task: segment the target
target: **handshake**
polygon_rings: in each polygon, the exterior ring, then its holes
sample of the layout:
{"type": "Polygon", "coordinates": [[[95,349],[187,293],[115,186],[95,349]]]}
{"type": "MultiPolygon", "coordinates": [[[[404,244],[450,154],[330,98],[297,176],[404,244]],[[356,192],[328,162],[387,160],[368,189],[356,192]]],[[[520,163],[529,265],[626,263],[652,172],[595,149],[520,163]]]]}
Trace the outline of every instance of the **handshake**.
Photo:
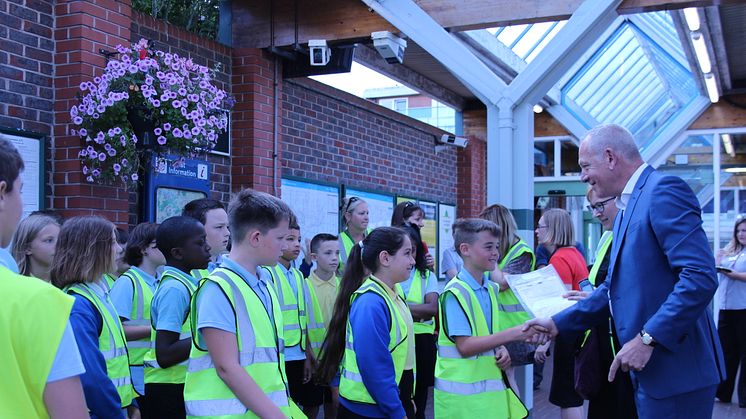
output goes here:
{"type": "Polygon", "coordinates": [[[547,317],[548,318],[540,318],[532,319],[524,323],[524,324],[521,328],[521,340],[531,343],[541,345],[550,341],[558,335],[558,330],[554,322],[551,318],[547,317]]]}

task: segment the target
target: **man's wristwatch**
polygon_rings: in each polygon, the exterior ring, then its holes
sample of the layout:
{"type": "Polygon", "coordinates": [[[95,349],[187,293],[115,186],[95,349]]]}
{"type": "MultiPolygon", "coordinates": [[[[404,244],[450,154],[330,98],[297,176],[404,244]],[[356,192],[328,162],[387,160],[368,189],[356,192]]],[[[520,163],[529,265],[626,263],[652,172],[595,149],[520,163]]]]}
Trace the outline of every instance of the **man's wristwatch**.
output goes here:
{"type": "Polygon", "coordinates": [[[657,343],[651,335],[644,330],[641,330],[640,334],[641,338],[643,344],[651,347],[655,347],[657,343]]]}

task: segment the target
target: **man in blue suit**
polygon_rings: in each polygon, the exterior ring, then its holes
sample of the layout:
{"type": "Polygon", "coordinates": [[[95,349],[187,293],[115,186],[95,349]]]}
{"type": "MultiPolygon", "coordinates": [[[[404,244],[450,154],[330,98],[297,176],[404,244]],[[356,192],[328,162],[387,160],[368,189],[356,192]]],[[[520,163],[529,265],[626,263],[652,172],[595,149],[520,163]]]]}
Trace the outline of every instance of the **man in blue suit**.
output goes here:
{"type": "Polygon", "coordinates": [[[614,224],[612,250],[607,281],[584,300],[551,318],[531,320],[526,325],[547,329],[552,337],[557,334],[582,331],[613,317],[620,342],[624,342],[609,371],[609,381],[613,380],[617,370],[631,371],[639,418],[711,418],[716,387],[725,376],[720,345],[708,305],[718,286],[713,255],[702,227],[701,211],[696,197],[686,183],[678,177],[664,175],[645,164],[630,133],[618,125],[602,125],[590,131],[581,143],[579,153],[582,181],[590,184],[596,196],[616,196],[616,204],[620,209],[614,224]]]}

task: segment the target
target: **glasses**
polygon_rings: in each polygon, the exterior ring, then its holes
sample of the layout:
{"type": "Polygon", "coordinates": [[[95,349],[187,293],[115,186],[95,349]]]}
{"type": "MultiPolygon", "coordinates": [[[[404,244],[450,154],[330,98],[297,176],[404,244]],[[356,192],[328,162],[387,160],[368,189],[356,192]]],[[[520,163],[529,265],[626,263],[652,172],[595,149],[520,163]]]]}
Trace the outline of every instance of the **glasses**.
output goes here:
{"type": "Polygon", "coordinates": [[[587,205],[586,207],[588,211],[592,212],[596,212],[600,213],[604,212],[605,206],[607,203],[615,199],[617,197],[612,197],[610,198],[599,202],[595,204],[587,205]]]}
{"type": "Polygon", "coordinates": [[[344,211],[343,212],[345,213],[349,211],[352,204],[357,201],[359,200],[359,198],[353,196],[348,199],[347,203],[344,207],[344,211]]]}

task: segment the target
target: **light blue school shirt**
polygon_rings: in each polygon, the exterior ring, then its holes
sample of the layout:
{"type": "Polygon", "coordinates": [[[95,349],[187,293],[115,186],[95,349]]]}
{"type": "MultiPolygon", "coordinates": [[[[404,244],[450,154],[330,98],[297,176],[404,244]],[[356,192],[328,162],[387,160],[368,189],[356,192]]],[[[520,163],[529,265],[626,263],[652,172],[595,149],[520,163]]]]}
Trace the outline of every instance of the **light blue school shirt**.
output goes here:
{"type": "MultiPolygon", "coordinates": [[[[424,295],[432,293],[438,294],[438,281],[433,272],[430,272],[425,291],[424,295]]],[[[409,278],[403,282],[399,283],[405,295],[408,294],[415,276],[417,269],[413,268],[410,273],[409,278]]]]}
{"type": "MultiPolygon", "coordinates": [[[[200,334],[202,329],[207,327],[219,329],[236,335],[236,319],[233,308],[224,293],[218,285],[211,281],[205,281],[196,297],[197,323],[197,328],[200,334]]],[[[266,279],[262,280],[237,263],[226,257],[222,261],[222,268],[228,269],[238,274],[259,297],[270,318],[274,319],[271,308],[271,300],[266,279]]],[[[263,269],[259,268],[260,276],[263,269]]]]}
{"type": "MultiPolygon", "coordinates": [[[[132,282],[127,278],[120,277],[114,284],[110,293],[111,300],[120,317],[129,320],[132,309],[133,297],[134,291],[132,282]]],[[[138,394],[144,394],[144,366],[130,366],[132,381],[134,387],[138,394]]],[[[158,282],[155,277],[132,265],[130,269],[141,275],[152,292],[156,291],[158,282]]]]}
{"type": "MultiPolygon", "coordinates": [[[[190,309],[190,302],[191,296],[187,288],[177,280],[171,279],[162,283],[155,292],[151,305],[151,322],[155,325],[155,329],[177,333],[181,332],[182,325],[190,309]]],[[[198,284],[198,280],[176,268],[167,265],[164,268],[161,278],[170,271],[175,271],[176,275],[180,274],[190,280],[196,287],[198,284]]]]}
{"type": "MultiPolygon", "coordinates": [[[[292,361],[305,360],[306,356],[305,351],[301,348],[300,343],[291,347],[286,347],[284,351],[285,359],[287,361],[292,361]]],[[[277,265],[288,280],[287,282],[290,283],[293,293],[299,301],[304,297],[298,295],[298,291],[294,276],[290,269],[285,268],[282,264],[278,263],[277,265]]],[[[277,284],[276,289],[279,289],[279,284],[277,284]]]]}
{"type": "MultiPolygon", "coordinates": [[[[472,336],[473,334],[466,315],[456,298],[452,293],[445,293],[444,304],[446,316],[446,329],[449,337],[462,336],[472,336]]],[[[488,274],[484,274],[481,285],[475,280],[469,272],[464,269],[459,272],[457,276],[473,290],[487,320],[488,331],[492,334],[492,324],[491,320],[492,312],[488,286],[489,279],[488,274]]]]}
{"type": "Polygon", "coordinates": [[[16,262],[8,250],[4,249],[5,248],[0,248],[0,265],[8,269],[12,272],[18,274],[19,270],[16,262]]]}
{"type": "MultiPolygon", "coordinates": [[[[110,296],[113,304],[119,314],[119,317],[130,320],[130,315],[132,311],[134,288],[132,282],[127,278],[122,279],[122,275],[114,284],[110,293],[110,296]]],[[[142,277],[153,293],[157,290],[158,281],[155,277],[132,265],[130,269],[134,271],[142,277]]]]}
{"type": "Polygon", "coordinates": [[[81,356],[69,320],[68,321],[59,345],[50,371],[46,381],[48,383],[61,380],[72,377],[82,375],[85,371],[81,356]]]}

